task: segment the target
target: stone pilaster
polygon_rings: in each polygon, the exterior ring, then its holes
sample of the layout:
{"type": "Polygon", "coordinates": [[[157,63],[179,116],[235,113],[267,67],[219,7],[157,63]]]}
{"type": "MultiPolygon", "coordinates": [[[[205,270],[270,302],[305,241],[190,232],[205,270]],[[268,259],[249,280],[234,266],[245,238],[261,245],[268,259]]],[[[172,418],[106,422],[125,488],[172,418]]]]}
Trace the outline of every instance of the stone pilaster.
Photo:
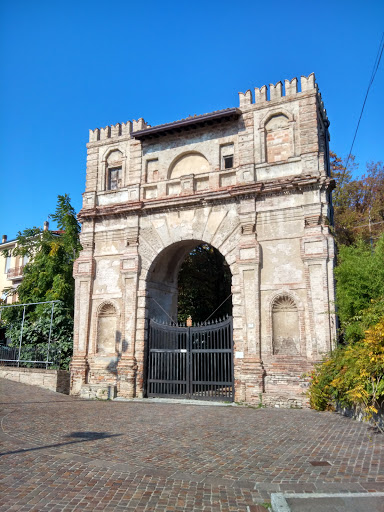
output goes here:
{"type": "Polygon", "coordinates": [[[241,288],[242,292],[239,297],[242,303],[243,321],[244,352],[235,351],[235,378],[236,400],[252,403],[258,403],[260,394],[263,390],[263,376],[264,372],[261,359],[260,328],[260,249],[256,233],[256,222],[255,197],[243,201],[239,210],[241,229],[241,237],[238,250],[237,264],[239,269],[241,288]]]}
{"type": "Polygon", "coordinates": [[[242,116],[243,129],[239,132],[238,147],[239,174],[240,182],[253,182],[255,178],[254,151],[254,120],[253,111],[244,112],[242,116]]]}
{"type": "Polygon", "coordinates": [[[304,272],[306,285],[308,310],[309,314],[310,336],[311,341],[308,348],[312,360],[320,359],[323,354],[330,351],[333,346],[333,342],[334,328],[331,324],[331,311],[334,307],[330,302],[329,287],[333,287],[333,283],[329,283],[329,265],[333,260],[334,254],[329,252],[329,244],[332,238],[329,232],[328,226],[324,225],[322,216],[318,213],[305,217],[305,234],[301,240],[301,255],[304,265],[304,272]]]}
{"type": "Polygon", "coordinates": [[[122,314],[122,329],[121,354],[117,366],[118,381],[117,383],[119,396],[132,398],[136,396],[136,382],[137,364],[135,355],[136,347],[136,321],[138,281],[138,277],[140,270],[140,258],[138,252],[138,226],[131,226],[126,233],[126,249],[120,261],[120,270],[123,282],[123,292],[124,296],[122,314]]]}
{"type": "Polygon", "coordinates": [[[240,214],[241,236],[238,252],[237,262],[239,269],[242,286],[242,297],[244,329],[245,336],[247,343],[245,350],[247,354],[260,357],[260,248],[256,234],[256,222],[255,199],[251,198],[242,202],[239,213],[240,214]]]}
{"type": "Polygon", "coordinates": [[[92,221],[84,223],[81,238],[81,242],[83,249],[80,254],[79,258],[75,261],[73,269],[73,276],[75,280],[75,305],[73,355],[70,366],[71,378],[71,393],[76,395],[80,393],[82,385],[87,382],[89,368],[87,360],[90,324],[90,316],[92,289],[92,285],[95,272],[95,263],[93,257],[93,251],[94,239],[93,230],[94,226],[92,221]]]}

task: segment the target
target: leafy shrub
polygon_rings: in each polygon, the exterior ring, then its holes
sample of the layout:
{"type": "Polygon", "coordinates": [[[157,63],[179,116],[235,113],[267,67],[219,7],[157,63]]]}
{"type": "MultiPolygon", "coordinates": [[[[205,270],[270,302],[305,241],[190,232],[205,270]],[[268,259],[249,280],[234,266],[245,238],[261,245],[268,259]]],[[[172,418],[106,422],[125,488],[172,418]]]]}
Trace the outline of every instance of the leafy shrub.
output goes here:
{"type": "Polygon", "coordinates": [[[316,365],[310,377],[309,395],[311,408],[321,411],[328,410],[333,410],[334,406],[333,399],[333,388],[331,387],[331,383],[337,374],[337,369],[335,357],[325,357],[323,361],[316,365]]]}
{"type": "Polygon", "coordinates": [[[309,390],[310,401],[311,407],[317,410],[331,410],[335,402],[339,402],[343,406],[361,408],[367,419],[371,418],[373,414],[377,413],[384,401],[384,316],[379,322],[366,331],[364,339],[356,342],[351,342],[347,346],[338,348],[332,355],[327,357],[322,363],[317,365],[313,372],[309,390]]]}
{"type": "Polygon", "coordinates": [[[382,235],[377,242],[374,249],[368,244],[361,240],[352,246],[343,246],[339,248],[338,264],[335,270],[335,275],[337,286],[337,304],[338,314],[341,324],[343,339],[348,342],[362,340],[366,329],[378,322],[384,314],[384,235],[382,235]]]}
{"type": "MultiPolygon", "coordinates": [[[[21,353],[20,355],[22,360],[46,360],[50,327],[51,309],[51,304],[42,304],[34,308],[30,306],[27,307],[23,327],[21,353]]],[[[60,362],[60,368],[64,369],[68,369],[73,347],[73,319],[62,302],[57,302],[54,306],[52,321],[52,325],[50,347],[50,358],[60,362]]],[[[6,337],[10,339],[9,347],[19,347],[21,331],[21,322],[23,307],[14,308],[7,308],[3,313],[3,320],[5,320],[6,330],[6,337]]]]}

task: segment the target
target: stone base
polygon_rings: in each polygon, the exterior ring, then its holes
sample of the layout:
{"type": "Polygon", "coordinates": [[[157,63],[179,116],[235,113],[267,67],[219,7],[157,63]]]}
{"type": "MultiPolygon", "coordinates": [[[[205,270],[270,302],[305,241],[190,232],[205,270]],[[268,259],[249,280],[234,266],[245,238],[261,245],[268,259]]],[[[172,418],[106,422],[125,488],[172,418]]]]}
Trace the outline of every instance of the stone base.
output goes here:
{"type": "Polygon", "coordinates": [[[85,356],[78,356],[72,358],[70,365],[70,394],[76,396],[80,394],[82,385],[86,382],[87,375],[88,371],[88,364],[86,360],[85,356]]]}
{"type": "Polygon", "coordinates": [[[69,394],[70,379],[70,375],[68,371],[60,370],[39,369],[25,368],[21,368],[1,366],[0,369],[0,377],[6,379],[18,382],[25,384],[38,386],[49,390],[65,394],[69,394]]]}
{"type": "Polygon", "coordinates": [[[125,398],[131,398],[140,397],[136,385],[136,372],[137,366],[134,358],[124,358],[114,361],[106,366],[106,363],[100,359],[89,359],[86,363],[85,358],[73,358],[71,364],[71,394],[77,395],[83,398],[112,399],[117,396],[125,398]]]}
{"type": "MultiPolygon", "coordinates": [[[[254,356],[246,356],[235,369],[235,402],[256,406],[290,408],[309,408],[309,400],[307,395],[308,383],[308,376],[314,364],[303,357],[278,356],[270,356],[264,361],[254,356]]],[[[143,398],[143,391],[137,384],[138,376],[136,359],[132,358],[122,358],[113,368],[108,369],[97,366],[92,360],[87,374],[85,370],[84,360],[70,366],[74,371],[74,377],[72,381],[77,387],[72,387],[72,393],[88,399],[113,399],[117,396],[123,398],[143,398]],[[86,380],[82,380],[85,376],[86,380]]]]}
{"type": "Polygon", "coordinates": [[[309,408],[309,399],[307,392],[309,384],[308,380],[308,376],[314,365],[305,358],[285,356],[273,356],[263,362],[265,370],[264,383],[264,392],[262,398],[263,405],[270,407],[295,408],[309,408]]]}
{"type": "Polygon", "coordinates": [[[258,405],[260,402],[260,397],[263,391],[263,384],[264,370],[260,358],[256,357],[247,357],[242,360],[241,367],[239,364],[238,372],[237,378],[235,378],[235,401],[254,405],[258,405]]]}
{"type": "Polygon", "coordinates": [[[98,384],[86,384],[81,387],[80,393],[80,397],[86,399],[112,400],[117,397],[117,389],[116,385],[114,385],[103,383],[98,384]]]}
{"type": "Polygon", "coordinates": [[[137,397],[136,378],[137,364],[135,358],[132,357],[128,358],[123,358],[119,361],[117,369],[118,373],[118,396],[125,398],[133,398],[137,397]]]}
{"type": "Polygon", "coordinates": [[[284,408],[297,408],[301,409],[305,408],[309,408],[309,399],[305,394],[296,396],[288,395],[263,393],[261,397],[261,406],[267,407],[284,408]]]}

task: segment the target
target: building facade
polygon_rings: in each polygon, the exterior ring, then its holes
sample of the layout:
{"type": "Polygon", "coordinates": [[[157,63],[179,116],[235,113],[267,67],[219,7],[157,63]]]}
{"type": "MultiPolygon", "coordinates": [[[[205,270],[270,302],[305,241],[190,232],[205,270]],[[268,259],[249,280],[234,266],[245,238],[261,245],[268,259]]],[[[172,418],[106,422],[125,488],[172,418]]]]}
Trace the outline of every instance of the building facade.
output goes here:
{"type": "MultiPolygon", "coordinates": [[[[23,277],[24,267],[30,260],[29,256],[22,256],[18,254],[13,254],[18,244],[17,238],[9,241],[7,235],[3,235],[1,244],[0,245],[0,291],[2,303],[7,304],[17,303],[18,299],[17,288],[21,284],[23,277]]],[[[45,220],[43,228],[45,232],[49,230],[49,222],[45,220]]],[[[61,231],[50,231],[55,236],[60,236],[61,231]]]]}
{"type": "Polygon", "coordinates": [[[7,235],[2,235],[2,242],[0,245],[0,290],[2,303],[11,304],[17,301],[17,293],[16,291],[23,278],[23,269],[28,260],[27,257],[17,256],[13,255],[13,250],[16,248],[17,242],[16,240],[7,240],[7,235]],[[8,294],[5,290],[9,290],[12,292],[8,294]]]}
{"type": "Polygon", "coordinates": [[[148,322],[154,317],[166,319],[177,315],[177,274],[185,257],[197,244],[208,243],[223,255],[232,275],[233,356],[235,400],[253,403],[305,406],[305,381],[302,377],[323,354],[332,350],[335,338],[334,293],[334,243],[329,226],[332,221],[331,193],[334,183],[330,176],[327,115],[313,74],[301,78],[299,91],[297,79],[259,88],[239,94],[239,106],[152,127],[142,119],[91,131],[88,146],[86,187],[79,219],[82,224],[81,242],[83,249],[74,267],[76,287],[74,351],[71,367],[71,393],[97,397],[107,389],[122,397],[145,397],[148,359],[148,322]]]}

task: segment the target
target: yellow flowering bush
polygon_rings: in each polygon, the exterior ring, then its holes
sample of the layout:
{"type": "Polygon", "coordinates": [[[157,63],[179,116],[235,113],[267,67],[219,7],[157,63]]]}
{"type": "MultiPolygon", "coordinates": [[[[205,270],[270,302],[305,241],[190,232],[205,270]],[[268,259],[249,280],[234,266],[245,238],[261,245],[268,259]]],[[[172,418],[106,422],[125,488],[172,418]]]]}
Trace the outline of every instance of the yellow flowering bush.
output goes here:
{"type": "Polygon", "coordinates": [[[336,402],[344,406],[361,408],[367,419],[371,419],[373,414],[377,413],[384,401],[384,317],[378,322],[366,331],[364,339],[351,343],[344,347],[339,347],[333,354],[329,356],[321,363],[316,366],[312,375],[309,391],[311,407],[317,410],[330,410],[336,402]]]}

